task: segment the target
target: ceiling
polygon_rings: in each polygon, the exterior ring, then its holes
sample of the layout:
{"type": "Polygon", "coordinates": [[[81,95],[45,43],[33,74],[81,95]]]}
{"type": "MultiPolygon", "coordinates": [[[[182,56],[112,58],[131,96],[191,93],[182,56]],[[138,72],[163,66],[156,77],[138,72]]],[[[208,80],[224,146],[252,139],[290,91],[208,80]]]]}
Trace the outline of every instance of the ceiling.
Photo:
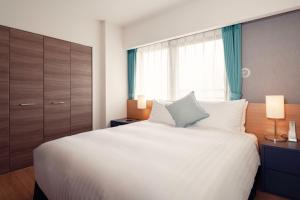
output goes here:
{"type": "Polygon", "coordinates": [[[54,13],[60,16],[68,17],[73,18],[83,18],[97,20],[106,20],[124,26],[136,21],[140,20],[180,5],[186,2],[192,0],[0,0],[0,6],[6,7],[9,10],[23,10],[24,13],[29,12],[28,15],[33,14],[41,14],[46,15],[50,13],[52,14],[54,13]],[[37,13],[32,13],[33,11],[37,13]]]}

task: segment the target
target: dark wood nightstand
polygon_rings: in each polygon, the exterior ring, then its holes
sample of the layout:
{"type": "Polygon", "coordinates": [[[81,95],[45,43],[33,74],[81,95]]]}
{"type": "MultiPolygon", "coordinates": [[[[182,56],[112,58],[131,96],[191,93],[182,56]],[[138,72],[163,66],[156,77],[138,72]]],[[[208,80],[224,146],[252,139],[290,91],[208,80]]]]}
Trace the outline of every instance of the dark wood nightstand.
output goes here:
{"type": "Polygon", "coordinates": [[[263,191],[264,191],[279,195],[293,199],[300,199],[300,143],[285,142],[279,143],[274,143],[270,141],[263,141],[261,144],[261,149],[262,187],[263,191]]]}
{"type": "Polygon", "coordinates": [[[119,125],[124,125],[140,121],[142,120],[131,119],[125,118],[121,118],[123,119],[119,119],[111,120],[110,125],[112,127],[121,126],[119,125]]]}

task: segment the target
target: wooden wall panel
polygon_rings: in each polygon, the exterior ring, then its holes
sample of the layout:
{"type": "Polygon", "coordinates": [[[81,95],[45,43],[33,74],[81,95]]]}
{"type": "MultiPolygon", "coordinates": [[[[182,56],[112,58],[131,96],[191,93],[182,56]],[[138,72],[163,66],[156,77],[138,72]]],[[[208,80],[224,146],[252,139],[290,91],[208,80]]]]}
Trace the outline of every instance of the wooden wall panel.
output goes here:
{"type": "Polygon", "coordinates": [[[70,42],[68,42],[52,38],[46,37],[44,39],[44,140],[46,141],[59,138],[70,134],[70,42]]]}
{"type": "Polygon", "coordinates": [[[0,27],[0,174],[9,171],[9,29],[4,27],[0,27]]]}
{"type": "MultiPolygon", "coordinates": [[[[274,134],[274,120],[266,118],[266,111],[265,104],[261,103],[249,103],[247,108],[246,119],[246,123],[245,125],[247,133],[252,133],[256,135],[260,141],[264,140],[264,134],[274,134]]],[[[300,104],[285,104],[285,119],[277,120],[277,128],[278,134],[287,134],[289,127],[289,121],[296,121],[296,126],[297,138],[300,139],[300,104]]],[[[142,120],[147,120],[151,112],[152,106],[152,101],[147,101],[147,109],[137,109],[137,100],[127,100],[127,118],[142,120]]]]}
{"type": "Polygon", "coordinates": [[[71,134],[74,134],[86,131],[92,130],[92,48],[85,46],[77,44],[71,43],[71,134]]]}
{"type": "MultiPolygon", "coordinates": [[[[246,132],[250,133],[254,133],[261,141],[263,139],[265,134],[274,134],[274,120],[266,118],[266,111],[265,104],[261,103],[249,103],[247,110],[246,121],[246,132]]],[[[289,125],[289,121],[296,121],[296,126],[297,138],[300,139],[300,105],[298,104],[285,104],[285,119],[279,120],[277,120],[277,130],[278,134],[286,134],[288,133],[289,125]]]]}
{"type": "Polygon", "coordinates": [[[14,29],[11,29],[10,34],[10,166],[12,170],[32,165],[32,155],[33,149],[43,142],[43,36],[18,30],[14,29]]]}
{"type": "Polygon", "coordinates": [[[138,109],[137,106],[137,100],[127,100],[127,118],[131,119],[146,120],[149,118],[151,112],[152,106],[152,101],[148,100],[147,99],[146,105],[146,109],[138,109]]]}

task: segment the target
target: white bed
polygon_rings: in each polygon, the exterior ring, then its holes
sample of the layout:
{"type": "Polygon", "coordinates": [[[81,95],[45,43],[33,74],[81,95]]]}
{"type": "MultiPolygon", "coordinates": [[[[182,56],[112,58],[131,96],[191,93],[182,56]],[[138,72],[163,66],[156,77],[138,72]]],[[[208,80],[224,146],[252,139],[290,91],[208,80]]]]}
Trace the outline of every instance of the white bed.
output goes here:
{"type": "Polygon", "coordinates": [[[176,128],[166,125],[145,121],[123,126],[88,132],[45,143],[34,150],[34,165],[36,181],[47,197],[51,200],[79,199],[116,200],[209,200],[213,199],[236,200],[248,199],[259,164],[259,158],[256,137],[249,134],[232,132],[210,128],[176,128]]]}

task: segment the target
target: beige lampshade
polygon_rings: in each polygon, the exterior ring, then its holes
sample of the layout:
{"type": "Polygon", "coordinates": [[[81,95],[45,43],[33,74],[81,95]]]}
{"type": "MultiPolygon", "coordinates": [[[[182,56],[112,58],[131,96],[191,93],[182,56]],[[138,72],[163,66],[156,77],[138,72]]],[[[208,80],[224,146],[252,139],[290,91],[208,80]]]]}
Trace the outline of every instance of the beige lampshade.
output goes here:
{"type": "Polygon", "coordinates": [[[284,96],[282,95],[270,95],[266,96],[266,116],[267,118],[278,119],[283,119],[285,118],[284,103],[284,96]]]}
{"type": "Polygon", "coordinates": [[[144,95],[138,95],[137,100],[137,108],[140,109],[146,109],[146,99],[144,95]]]}

